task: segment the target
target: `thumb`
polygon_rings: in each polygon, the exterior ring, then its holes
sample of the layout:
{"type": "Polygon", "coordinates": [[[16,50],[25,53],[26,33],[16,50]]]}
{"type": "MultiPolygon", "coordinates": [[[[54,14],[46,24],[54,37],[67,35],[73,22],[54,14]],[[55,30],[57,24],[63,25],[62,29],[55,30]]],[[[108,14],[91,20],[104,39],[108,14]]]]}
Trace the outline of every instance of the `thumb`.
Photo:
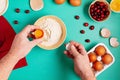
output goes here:
{"type": "Polygon", "coordinates": [[[42,39],[33,39],[35,40],[31,41],[31,43],[34,47],[35,46],[38,44],[42,43],[42,39]]]}
{"type": "Polygon", "coordinates": [[[70,50],[70,51],[74,57],[75,57],[79,55],[79,53],[75,47],[76,46],[71,45],[70,50]]]}

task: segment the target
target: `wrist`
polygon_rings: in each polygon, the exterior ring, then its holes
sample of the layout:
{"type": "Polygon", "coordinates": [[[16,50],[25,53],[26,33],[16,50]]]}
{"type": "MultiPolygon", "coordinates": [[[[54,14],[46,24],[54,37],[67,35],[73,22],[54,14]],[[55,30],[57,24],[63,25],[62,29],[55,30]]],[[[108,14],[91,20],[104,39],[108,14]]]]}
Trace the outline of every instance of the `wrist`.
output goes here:
{"type": "Polygon", "coordinates": [[[83,74],[81,78],[83,79],[81,80],[96,80],[95,76],[92,70],[88,70],[84,73],[83,74]]]}
{"type": "Polygon", "coordinates": [[[19,55],[18,57],[16,52],[9,51],[7,55],[10,57],[11,57],[11,59],[17,62],[20,60],[19,55]]]}

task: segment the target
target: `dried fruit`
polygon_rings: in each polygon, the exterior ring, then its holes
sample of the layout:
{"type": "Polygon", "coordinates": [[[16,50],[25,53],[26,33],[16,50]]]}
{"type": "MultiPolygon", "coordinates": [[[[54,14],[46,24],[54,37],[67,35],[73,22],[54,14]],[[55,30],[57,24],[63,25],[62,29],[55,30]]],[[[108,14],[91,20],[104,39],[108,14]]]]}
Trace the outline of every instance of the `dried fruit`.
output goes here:
{"type": "Polygon", "coordinates": [[[15,19],[14,24],[18,24],[18,21],[16,20],[15,19]]]}
{"type": "Polygon", "coordinates": [[[109,4],[105,3],[107,2],[99,1],[97,1],[91,5],[89,11],[90,16],[95,20],[98,21],[102,21],[108,18],[110,14],[109,4]]]}
{"type": "Polygon", "coordinates": [[[19,10],[21,9],[17,8],[15,9],[16,13],[19,13],[21,11],[19,10]]]}
{"type": "Polygon", "coordinates": [[[89,43],[90,41],[90,39],[86,39],[85,42],[89,43]]]}
{"type": "Polygon", "coordinates": [[[86,21],[83,25],[86,27],[89,26],[89,25],[86,21]]]}
{"type": "Polygon", "coordinates": [[[89,28],[90,30],[94,30],[95,27],[94,26],[90,26],[89,28]]]}
{"type": "Polygon", "coordinates": [[[83,34],[86,32],[83,30],[81,30],[80,33],[83,34]]]}
{"type": "Polygon", "coordinates": [[[25,10],[25,12],[26,14],[30,13],[30,10],[25,10]]]}
{"type": "Polygon", "coordinates": [[[75,17],[76,20],[79,20],[80,17],[77,15],[75,17]]]}

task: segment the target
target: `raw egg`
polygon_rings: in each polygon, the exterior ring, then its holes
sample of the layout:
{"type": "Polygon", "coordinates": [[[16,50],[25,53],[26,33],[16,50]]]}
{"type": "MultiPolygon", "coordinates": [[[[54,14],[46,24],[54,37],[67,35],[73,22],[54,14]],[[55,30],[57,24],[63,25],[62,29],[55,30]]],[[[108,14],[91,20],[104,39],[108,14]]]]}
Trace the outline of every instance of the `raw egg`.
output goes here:
{"type": "Polygon", "coordinates": [[[109,64],[113,61],[113,59],[111,55],[110,54],[106,54],[102,56],[102,61],[103,63],[108,65],[109,64]]]}
{"type": "Polygon", "coordinates": [[[95,49],[95,53],[99,56],[103,56],[106,52],[106,51],[105,47],[100,45],[101,46],[96,47],[95,49]]]}
{"type": "Polygon", "coordinates": [[[73,6],[80,6],[81,4],[81,0],[70,0],[70,4],[73,6]]]}
{"type": "Polygon", "coordinates": [[[103,63],[99,61],[95,61],[97,62],[93,63],[93,67],[95,71],[101,71],[104,67],[103,63]]]}
{"type": "Polygon", "coordinates": [[[43,30],[39,29],[36,29],[33,33],[32,31],[32,35],[33,35],[35,39],[42,38],[44,34],[43,30]]]}
{"type": "Polygon", "coordinates": [[[95,62],[97,59],[97,57],[95,53],[92,52],[88,54],[89,60],[91,62],[95,62]]]}
{"type": "Polygon", "coordinates": [[[55,0],[55,3],[58,4],[62,4],[66,1],[64,0],[55,0]]]}

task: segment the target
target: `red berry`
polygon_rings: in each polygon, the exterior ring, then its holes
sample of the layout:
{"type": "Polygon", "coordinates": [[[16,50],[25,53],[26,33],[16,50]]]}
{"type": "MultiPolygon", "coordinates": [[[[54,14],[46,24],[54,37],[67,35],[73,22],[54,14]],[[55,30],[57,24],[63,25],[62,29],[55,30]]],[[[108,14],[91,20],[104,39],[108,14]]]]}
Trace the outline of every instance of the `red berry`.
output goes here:
{"type": "Polygon", "coordinates": [[[85,42],[89,43],[90,41],[90,39],[86,39],[85,42]]]}
{"type": "Polygon", "coordinates": [[[105,5],[104,2],[100,2],[100,6],[104,6],[105,5]]]}
{"type": "Polygon", "coordinates": [[[93,6],[92,4],[90,8],[94,8],[94,4],[93,6]]]}
{"type": "Polygon", "coordinates": [[[91,25],[89,29],[91,30],[94,30],[95,27],[92,25],[92,27],[91,25]]]}
{"type": "Polygon", "coordinates": [[[75,19],[79,20],[80,17],[77,15],[76,14],[75,19]]]}
{"type": "Polygon", "coordinates": [[[25,12],[26,14],[30,13],[30,10],[25,10],[25,12]]]}
{"type": "Polygon", "coordinates": [[[96,19],[96,16],[93,16],[94,19],[96,19]]]}
{"type": "Polygon", "coordinates": [[[83,30],[81,30],[80,33],[83,34],[86,32],[83,30]]]}
{"type": "Polygon", "coordinates": [[[101,18],[104,18],[104,16],[105,15],[101,14],[101,18]]]}
{"type": "Polygon", "coordinates": [[[101,11],[98,9],[97,12],[98,13],[101,11]]]}
{"type": "Polygon", "coordinates": [[[87,27],[89,25],[86,21],[86,23],[84,23],[84,26],[87,27]]]}
{"type": "Polygon", "coordinates": [[[18,21],[16,20],[15,19],[14,24],[18,24],[18,21]]]}
{"type": "Polygon", "coordinates": [[[21,11],[19,10],[21,9],[17,8],[15,9],[16,13],[19,13],[21,11]]]}

